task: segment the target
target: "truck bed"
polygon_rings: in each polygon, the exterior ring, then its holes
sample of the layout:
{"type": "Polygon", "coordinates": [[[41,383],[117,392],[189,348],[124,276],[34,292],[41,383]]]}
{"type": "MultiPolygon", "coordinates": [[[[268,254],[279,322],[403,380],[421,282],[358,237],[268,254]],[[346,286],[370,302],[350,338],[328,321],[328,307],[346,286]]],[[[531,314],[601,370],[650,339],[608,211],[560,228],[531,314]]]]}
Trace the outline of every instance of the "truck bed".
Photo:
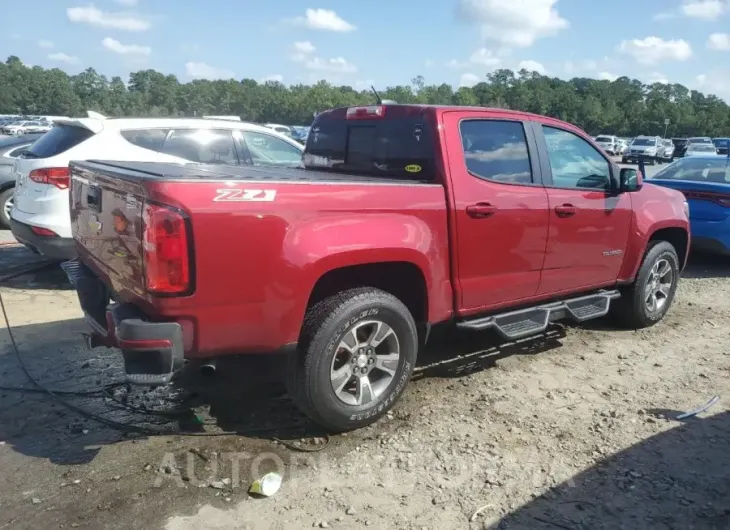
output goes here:
{"type": "Polygon", "coordinates": [[[173,318],[186,322],[186,350],[201,356],[237,352],[270,351],[296,341],[307,302],[317,283],[333,269],[372,263],[416,263],[425,273],[425,281],[435,295],[429,298],[429,314],[435,322],[449,317],[452,308],[446,196],[443,185],[412,180],[393,180],[292,168],[272,168],[106,161],[71,162],[71,226],[79,258],[104,283],[116,301],[135,304],[150,321],[173,318]],[[173,209],[185,217],[190,239],[190,290],[178,296],[158,296],[147,291],[144,233],[146,205],[173,209]]]}
{"type": "Polygon", "coordinates": [[[73,162],[76,167],[97,171],[103,171],[107,175],[128,180],[137,180],[147,178],[154,178],[170,180],[189,180],[224,181],[235,180],[295,182],[299,181],[310,182],[352,182],[402,185],[407,184],[434,184],[422,180],[412,179],[386,179],[362,175],[337,173],[300,168],[282,167],[257,167],[245,165],[238,166],[206,164],[180,164],[153,162],[132,162],[122,161],[93,160],[84,162],[73,162]]]}

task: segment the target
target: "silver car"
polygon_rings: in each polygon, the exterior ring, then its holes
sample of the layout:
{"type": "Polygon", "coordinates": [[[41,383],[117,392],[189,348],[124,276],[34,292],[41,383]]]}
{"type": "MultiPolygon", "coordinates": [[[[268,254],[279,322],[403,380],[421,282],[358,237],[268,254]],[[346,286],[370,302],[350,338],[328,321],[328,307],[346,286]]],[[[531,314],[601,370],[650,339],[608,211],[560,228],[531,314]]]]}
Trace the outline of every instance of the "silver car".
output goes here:
{"type": "Polygon", "coordinates": [[[673,142],[669,139],[663,139],[661,147],[658,150],[657,158],[659,161],[672,162],[674,157],[675,147],[673,142]]]}
{"type": "Polygon", "coordinates": [[[642,159],[652,165],[663,159],[663,140],[655,136],[637,136],[631,143],[627,152],[622,157],[622,163],[632,163],[637,162],[642,159]],[[659,155],[661,150],[662,156],[659,155]]]}

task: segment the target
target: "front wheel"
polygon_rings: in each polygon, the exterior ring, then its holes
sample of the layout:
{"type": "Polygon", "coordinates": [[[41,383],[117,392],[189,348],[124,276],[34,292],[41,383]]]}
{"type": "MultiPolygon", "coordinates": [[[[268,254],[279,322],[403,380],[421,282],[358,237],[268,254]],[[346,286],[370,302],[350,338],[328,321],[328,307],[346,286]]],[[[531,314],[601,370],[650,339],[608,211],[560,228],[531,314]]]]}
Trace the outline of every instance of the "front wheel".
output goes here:
{"type": "Polygon", "coordinates": [[[339,432],[353,430],[373,423],[391,408],[403,392],[415,366],[418,347],[417,329],[411,313],[400,300],[388,293],[374,288],[358,288],[348,290],[317,303],[307,312],[297,355],[290,359],[287,370],[287,384],[289,393],[300,409],[314,421],[332,431],[339,432]]]}
{"type": "Polygon", "coordinates": [[[648,248],[634,283],[622,293],[622,297],[614,302],[611,309],[613,315],[621,324],[633,329],[639,329],[652,326],[661,320],[669,309],[675,295],[680,272],[679,259],[675,248],[669,243],[665,241],[654,241],[648,248]]]}
{"type": "Polygon", "coordinates": [[[13,195],[15,189],[11,188],[0,193],[0,228],[6,229],[10,228],[10,216],[13,206],[13,195]]]}

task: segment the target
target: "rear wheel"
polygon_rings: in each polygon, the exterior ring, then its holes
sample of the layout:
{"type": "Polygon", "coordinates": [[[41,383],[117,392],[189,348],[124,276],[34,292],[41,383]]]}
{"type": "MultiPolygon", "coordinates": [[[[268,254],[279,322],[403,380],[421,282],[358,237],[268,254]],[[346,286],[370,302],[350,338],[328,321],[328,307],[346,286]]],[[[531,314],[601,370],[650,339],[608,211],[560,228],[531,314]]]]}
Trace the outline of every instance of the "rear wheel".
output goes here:
{"type": "Polygon", "coordinates": [[[13,195],[15,189],[11,188],[0,193],[0,228],[8,229],[10,226],[10,215],[13,205],[13,195]]]}
{"type": "Polygon", "coordinates": [[[391,408],[403,392],[415,366],[418,344],[416,325],[409,311],[401,301],[388,293],[374,288],[359,288],[346,291],[319,302],[308,311],[299,345],[299,353],[289,361],[287,383],[290,394],[300,409],[314,421],[330,430],[338,432],[359,428],[374,422],[391,408]]]}
{"type": "Polygon", "coordinates": [[[634,283],[622,293],[622,297],[614,302],[611,309],[613,316],[622,324],[629,328],[636,329],[649,327],[657,323],[664,317],[672,303],[676,291],[680,268],[678,256],[674,247],[666,241],[654,241],[648,248],[634,283]]]}

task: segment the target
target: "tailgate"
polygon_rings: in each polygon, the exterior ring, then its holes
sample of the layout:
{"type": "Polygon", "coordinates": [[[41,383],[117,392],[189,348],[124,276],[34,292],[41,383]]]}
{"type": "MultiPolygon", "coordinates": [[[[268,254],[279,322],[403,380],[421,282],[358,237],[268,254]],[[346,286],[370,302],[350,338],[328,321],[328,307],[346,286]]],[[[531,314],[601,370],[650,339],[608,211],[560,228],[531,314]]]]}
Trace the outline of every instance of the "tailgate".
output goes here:
{"type": "Polygon", "coordinates": [[[144,275],[142,257],[142,212],[144,196],[142,181],[132,178],[122,177],[111,171],[105,171],[102,164],[84,164],[83,167],[71,164],[72,174],[70,200],[72,231],[81,259],[99,272],[114,292],[131,291],[140,295],[144,293],[144,275]]]}

